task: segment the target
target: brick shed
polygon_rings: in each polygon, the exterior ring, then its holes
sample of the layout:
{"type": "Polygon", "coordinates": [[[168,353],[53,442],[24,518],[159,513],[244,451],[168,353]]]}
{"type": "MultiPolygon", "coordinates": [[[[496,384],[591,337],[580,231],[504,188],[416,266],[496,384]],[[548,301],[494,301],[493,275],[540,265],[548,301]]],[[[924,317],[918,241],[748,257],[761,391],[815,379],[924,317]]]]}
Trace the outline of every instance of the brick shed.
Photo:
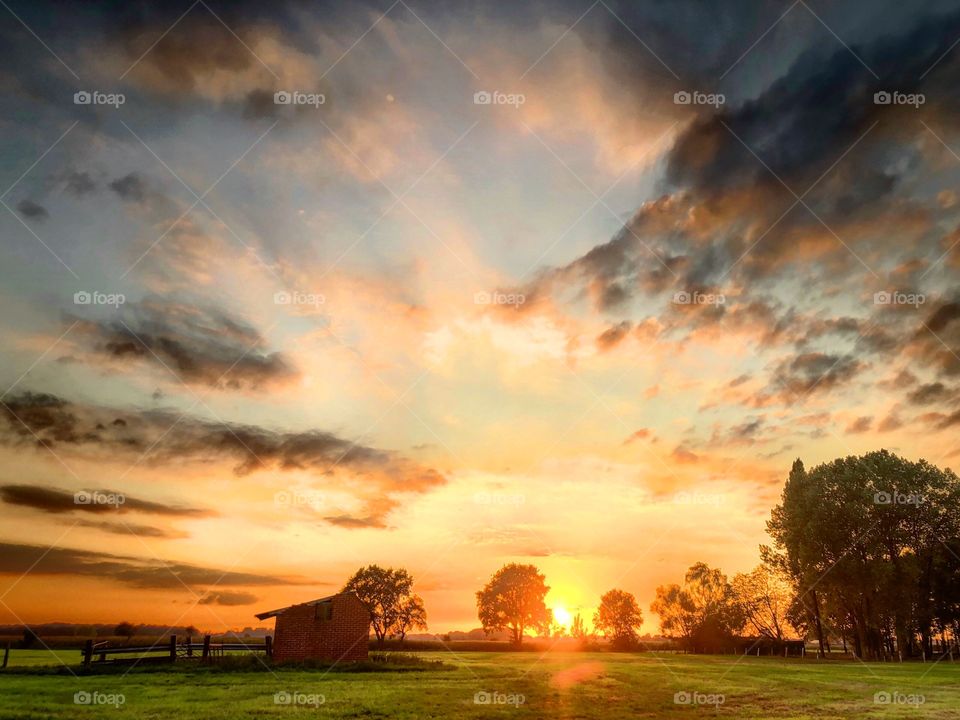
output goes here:
{"type": "Polygon", "coordinates": [[[259,620],[276,617],[276,625],[273,643],[273,659],[279,662],[291,660],[320,659],[336,662],[351,662],[368,659],[370,613],[354,593],[341,593],[323,598],[255,615],[259,620]]]}

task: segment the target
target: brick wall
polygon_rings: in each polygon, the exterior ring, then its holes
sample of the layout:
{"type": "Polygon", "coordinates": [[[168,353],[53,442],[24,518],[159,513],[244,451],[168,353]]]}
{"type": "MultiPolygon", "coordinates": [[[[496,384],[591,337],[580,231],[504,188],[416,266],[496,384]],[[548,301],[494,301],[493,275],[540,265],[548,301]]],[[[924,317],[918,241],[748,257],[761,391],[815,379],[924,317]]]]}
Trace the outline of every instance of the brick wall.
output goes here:
{"type": "Polygon", "coordinates": [[[325,620],[323,607],[306,604],[292,606],[276,618],[273,652],[274,659],[279,662],[291,660],[320,659],[336,662],[350,662],[367,659],[368,647],[370,614],[354,594],[340,594],[331,598],[332,617],[325,620]]]}

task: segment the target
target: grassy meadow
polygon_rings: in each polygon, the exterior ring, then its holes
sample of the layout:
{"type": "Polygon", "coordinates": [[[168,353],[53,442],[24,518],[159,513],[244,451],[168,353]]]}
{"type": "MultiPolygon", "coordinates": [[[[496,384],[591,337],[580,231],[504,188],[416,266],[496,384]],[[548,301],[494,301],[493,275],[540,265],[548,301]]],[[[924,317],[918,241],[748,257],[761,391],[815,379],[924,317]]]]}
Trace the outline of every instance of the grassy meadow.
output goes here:
{"type": "MultiPolygon", "coordinates": [[[[960,663],[862,663],[857,661],[684,655],[661,653],[477,653],[419,652],[420,663],[406,654],[351,670],[265,668],[252,657],[238,667],[204,667],[183,663],[83,675],[75,664],[76,678],[46,651],[13,650],[9,669],[0,675],[0,718],[169,718],[187,715],[191,718],[297,717],[421,719],[426,718],[680,718],[699,716],[825,720],[847,718],[960,718],[960,663]],[[74,703],[76,693],[90,701],[87,705],[74,703]]],[[[76,663],[78,651],[56,650],[61,659],[76,663]]]]}

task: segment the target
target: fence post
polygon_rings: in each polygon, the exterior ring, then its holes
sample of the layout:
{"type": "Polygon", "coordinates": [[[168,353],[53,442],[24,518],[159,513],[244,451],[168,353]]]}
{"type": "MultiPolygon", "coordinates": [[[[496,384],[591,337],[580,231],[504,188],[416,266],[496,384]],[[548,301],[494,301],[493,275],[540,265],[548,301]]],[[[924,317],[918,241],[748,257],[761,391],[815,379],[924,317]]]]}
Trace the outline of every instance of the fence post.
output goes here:
{"type": "Polygon", "coordinates": [[[172,634],[170,637],[169,648],[169,658],[171,662],[176,662],[176,635],[172,634]]]}
{"type": "Polygon", "coordinates": [[[273,638],[269,635],[265,637],[265,650],[267,658],[272,658],[273,652],[273,646],[272,644],[273,638]]]}
{"type": "Polygon", "coordinates": [[[192,652],[192,636],[188,635],[187,638],[187,657],[192,657],[193,653],[192,652]]]}
{"type": "MultiPolygon", "coordinates": [[[[3,660],[2,664],[2,668],[6,668],[8,664],[9,655],[10,651],[10,643],[8,642],[5,647],[3,660]]],[[[952,654],[951,659],[952,661],[952,654]]]]}
{"type": "Polygon", "coordinates": [[[94,641],[91,639],[87,639],[84,644],[83,659],[83,665],[85,668],[89,668],[92,662],[93,649],[94,641]]]}
{"type": "Polygon", "coordinates": [[[203,643],[202,657],[203,661],[208,661],[210,653],[210,642],[211,638],[209,634],[204,636],[203,643]]]}

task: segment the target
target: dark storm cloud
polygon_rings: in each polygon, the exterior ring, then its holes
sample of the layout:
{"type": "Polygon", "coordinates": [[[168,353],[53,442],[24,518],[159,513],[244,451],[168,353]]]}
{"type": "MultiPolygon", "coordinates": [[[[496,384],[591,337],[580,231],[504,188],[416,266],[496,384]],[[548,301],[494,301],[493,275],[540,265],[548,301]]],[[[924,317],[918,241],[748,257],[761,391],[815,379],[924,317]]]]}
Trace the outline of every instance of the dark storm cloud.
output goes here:
{"type": "Polygon", "coordinates": [[[189,537],[188,533],[171,529],[132,523],[85,520],[81,519],[74,521],[63,521],[66,526],[74,525],[98,530],[115,535],[130,537],[138,537],[164,539],[180,539],[189,537]]]}
{"type": "Polygon", "coordinates": [[[251,593],[228,591],[208,592],[199,602],[200,605],[242,606],[254,604],[259,598],[251,593]]]}
{"type": "Polygon", "coordinates": [[[861,416],[848,425],[845,432],[848,434],[860,434],[869,431],[872,424],[872,418],[869,416],[861,416]]]}
{"type": "Polygon", "coordinates": [[[245,389],[254,390],[276,383],[290,382],[299,376],[283,353],[266,351],[264,339],[254,327],[218,308],[203,308],[149,300],[125,306],[123,316],[118,319],[92,320],[68,318],[69,323],[77,322],[76,332],[97,355],[122,363],[145,362],[173,372],[181,382],[237,390],[245,389]]]}
{"type": "MultiPolygon", "coordinates": [[[[619,233],[563,267],[544,269],[523,291],[532,298],[580,287],[600,310],[626,306],[632,297],[715,285],[720,279],[769,280],[808,253],[816,253],[816,261],[803,264],[815,284],[862,266],[819,220],[834,228],[875,223],[882,214],[914,224],[913,233],[930,224],[926,211],[905,199],[891,203],[903,176],[917,174],[921,158],[914,142],[918,128],[891,115],[904,110],[873,103],[878,90],[927,93],[926,112],[946,120],[956,108],[952,88],[960,78],[960,55],[946,53],[960,33],[960,13],[931,16],[901,20],[890,35],[865,41],[852,50],[835,44],[808,49],[754,96],[693,119],[667,154],[665,196],[642,206],[619,233]],[[799,195],[823,176],[819,186],[801,205],[788,209],[795,199],[782,182],[799,195]],[[857,59],[854,52],[879,74],[879,80],[857,59]],[[858,141],[857,148],[832,167],[858,141]],[[889,118],[867,134],[876,121],[889,118]],[[776,232],[765,235],[776,222],[776,232]]],[[[738,8],[710,9],[707,3],[680,3],[693,23],[682,23],[644,7],[625,9],[627,25],[636,19],[635,33],[656,36],[681,57],[693,57],[696,41],[724,45],[742,29],[730,27],[746,15],[738,8]],[[659,23],[674,28],[659,35],[649,31],[659,23]],[[651,16],[655,21],[644,25],[639,20],[651,16]],[[676,33],[681,39],[665,42],[676,33]]],[[[691,65],[713,71],[720,67],[719,55],[707,49],[691,65]]],[[[634,37],[630,59],[644,53],[634,37]]],[[[935,242],[929,232],[917,240],[935,242]]]]}
{"type": "Polygon", "coordinates": [[[0,543],[0,574],[11,575],[56,576],[86,576],[101,580],[108,579],[138,589],[183,589],[197,585],[258,586],[293,584],[291,580],[282,577],[222,570],[180,563],[164,562],[154,558],[145,558],[74,549],[10,543],[0,543]]]}
{"type": "Polygon", "coordinates": [[[946,302],[939,306],[926,321],[927,328],[936,333],[941,332],[954,322],[956,319],[960,318],[960,302],[946,302]]]}
{"type": "MultiPolygon", "coordinates": [[[[75,493],[57,488],[18,484],[0,485],[0,500],[8,504],[31,508],[54,514],[70,512],[93,513],[139,513],[179,517],[202,517],[214,515],[213,511],[196,508],[172,505],[144,500],[124,495],[124,502],[115,506],[104,504],[78,502],[75,493]]],[[[123,495],[117,491],[101,489],[88,492],[116,496],[123,495]]]]}
{"type": "Polygon", "coordinates": [[[623,321],[609,328],[599,335],[596,340],[598,348],[602,351],[611,349],[620,343],[629,333],[632,328],[632,323],[628,321],[623,321]]]}
{"type": "Polygon", "coordinates": [[[66,176],[64,188],[69,193],[78,197],[81,197],[96,191],[96,183],[88,172],[71,172],[66,176]]]}
{"type": "Polygon", "coordinates": [[[130,173],[109,183],[109,187],[123,200],[133,202],[142,202],[146,196],[146,186],[142,178],[136,173],[130,173]]]}
{"type": "MultiPolygon", "coordinates": [[[[709,195],[739,186],[778,185],[781,180],[802,186],[796,191],[801,192],[837,159],[838,155],[862,135],[888,108],[872,102],[875,91],[896,89],[905,94],[943,86],[957,79],[957,58],[945,58],[923,82],[919,79],[953,44],[960,33],[960,13],[925,20],[909,31],[854,49],[863,62],[842,46],[825,61],[812,49],[797,59],[788,72],[754,100],[696,122],[686,132],[671,153],[667,174],[674,184],[709,195]],[[763,165],[744,147],[744,143],[763,160],[763,165]],[[864,64],[879,75],[878,80],[864,64]]],[[[880,174],[867,177],[858,191],[864,193],[863,202],[872,202],[892,189],[892,180],[880,174]]]]}
{"type": "Polygon", "coordinates": [[[947,394],[945,385],[940,382],[935,382],[921,385],[907,395],[907,399],[912,403],[916,405],[928,405],[942,400],[947,394]]]}
{"type": "Polygon", "coordinates": [[[803,354],[781,361],[774,370],[770,385],[761,395],[761,399],[775,396],[786,402],[795,402],[815,393],[825,393],[852,380],[865,368],[864,364],[855,357],[848,355],[834,355],[818,352],[803,354]]]}
{"type": "MultiPolygon", "coordinates": [[[[446,478],[438,471],[396,453],[360,444],[324,431],[279,432],[255,426],[209,421],[162,410],[132,411],[73,403],[48,394],[23,393],[0,402],[0,443],[21,447],[48,447],[59,453],[68,452],[114,461],[138,460],[150,466],[174,463],[232,463],[235,475],[242,476],[259,470],[310,471],[321,480],[358,497],[371,521],[381,522],[395,505],[395,496],[406,493],[423,493],[445,484],[446,478]]],[[[350,523],[335,516],[328,521],[348,527],[350,523]]]]}
{"type": "Polygon", "coordinates": [[[327,516],[323,519],[329,523],[336,526],[353,529],[372,528],[385,528],[386,526],[382,517],[371,516],[363,517],[357,517],[349,515],[338,515],[334,516],[327,516]]]}
{"type": "Polygon", "coordinates": [[[28,219],[33,220],[41,220],[49,218],[49,213],[45,207],[29,199],[23,199],[16,206],[19,213],[28,219]]]}

